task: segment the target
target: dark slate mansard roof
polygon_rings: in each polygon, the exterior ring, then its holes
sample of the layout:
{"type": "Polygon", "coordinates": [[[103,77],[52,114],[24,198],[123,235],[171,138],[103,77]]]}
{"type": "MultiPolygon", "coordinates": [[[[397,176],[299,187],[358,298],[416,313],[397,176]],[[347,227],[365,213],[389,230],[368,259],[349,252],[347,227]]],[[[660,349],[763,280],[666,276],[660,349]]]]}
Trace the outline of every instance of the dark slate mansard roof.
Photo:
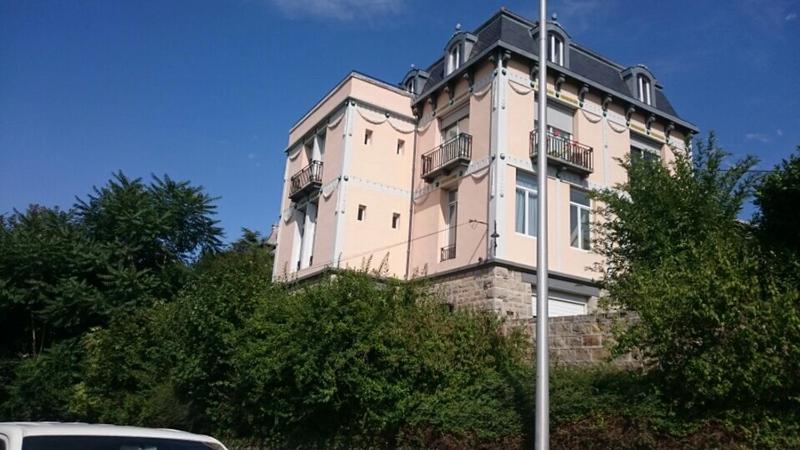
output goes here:
{"type": "MultiPolygon", "coordinates": [[[[572,41],[569,46],[569,67],[548,65],[549,70],[559,71],[569,78],[586,83],[596,90],[604,91],[616,98],[632,104],[640,111],[650,112],[673,121],[687,130],[695,133],[699,131],[695,125],[680,118],[664,93],[660,84],[654,81],[655,106],[647,105],[639,101],[623,79],[622,72],[627,69],[572,41]]],[[[466,62],[457,70],[448,76],[444,75],[444,56],[440,58],[425,70],[430,75],[419,95],[413,102],[417,104],[442,85],[460,75],[469,66],[473,64],[496,47],[504,48],[538,61],[538,43],[532,36],[532,30],[538,28],[538,24],[505,9],[502,9],[472,33],[477,36],[477,40],[466,62]]]]}

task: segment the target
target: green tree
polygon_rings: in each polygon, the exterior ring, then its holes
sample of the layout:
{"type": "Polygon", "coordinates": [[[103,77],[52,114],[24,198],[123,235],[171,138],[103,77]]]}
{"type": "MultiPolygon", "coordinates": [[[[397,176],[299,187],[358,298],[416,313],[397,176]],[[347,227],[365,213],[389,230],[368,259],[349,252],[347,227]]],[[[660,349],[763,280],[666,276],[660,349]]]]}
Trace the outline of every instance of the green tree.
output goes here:
{"type": "Polygon", "coordinates": [[[606,258],[606,266],[602,269],[602,282],[611,305],[639,313],[640,321],[620,334],[617,352],[639,349],[671,397],[686,405],[736,406],[788,402],[800,393],[796,361],[800,356],[800,316],[797,287],[773,275],[766,266],[759,247],[750,234],[750,228],[737,219],[744,201],[751,193],[756,180],[748,174],[755,161],[749,157],[726,166],[727,154],[717,147],[713,135],[705,142],[697,141],[693,156],[676,150],[676,160],[667,167],[655,162],[626,160],[621,163],[629,174],[629,182],[595,194],[601,205],[595,249],[606,258]]]}
{"type": "Polygon", "coordinates": [[[793,155],[784,160],[771,172],[765,176],[757,188],[754,202],[758,209],[755,220],[763,242],[781,257],[790,257],[796,261],[800,256],[800,226],[798,226],[798,213],[797,209],[800,204],[800,145],[793,155]]]}
{"type": "Polygon", "coordinates": [[[230,362],[238,346],[236,338],[246,319],[251,316],[256,303],[263,300],[271,286],[271,256],[265,248],[240,244],[251,240],[247,234],[224,251],[205,255],[192,267],[194,274],[173,302],[158,302],[151,307],[140,308],[130,314],[115,316],[108,327],[93,330],[84,336],[82,343],[86,356],[82,368],[84,375],[72,400],[71,411],[86,420],[154,426],[167,426],[204,432],[223,431],[213,420],[226,414],[236,418],[238,410],[234,404],[227,401],[227,388],[233,375],[230,362]]]}
{"type": "MultiPolygon", "coordinates": [[[[186,182],[176,182],[167,177],[155,179],[148,185],[117,172],[106,185],[68,211],[32,206],[24,213],[16,211],[0,221],[0,328],[3,339],[0,343],[0,378],[3,382],[0,397],[3,415],[20,418],[22,413],[13,407],[23,403],[8,398],[21,391],[21,387],[52,375],[54,380],[79,379],[81,357],[64,358],[64,365],[49,364],[53,353],[68,347],[80,355],[81,337],[91,330],[105,327],[116,317],[126,317],[159,301],[170,301],[189,279],[190,265],[200,256],[220,249],[221,231],[213,218],[214,211],[213,198],[186,182]]],[[[29,410],[25,418],[47,417],[45,410],[29,410]]],[[[53,411],[63,411],[66,406],[42,400],[41,405],[49,404],[53,411]]]]}

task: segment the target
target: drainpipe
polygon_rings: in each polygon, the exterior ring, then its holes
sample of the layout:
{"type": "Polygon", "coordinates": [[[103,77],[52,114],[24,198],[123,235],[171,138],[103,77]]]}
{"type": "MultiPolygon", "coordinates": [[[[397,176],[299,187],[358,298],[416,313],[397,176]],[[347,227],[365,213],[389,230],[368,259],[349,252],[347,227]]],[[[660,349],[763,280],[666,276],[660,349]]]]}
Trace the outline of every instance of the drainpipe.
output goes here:
{"type": "Polygon", "coordinates": [[[412,148],[412,165],[410,185],[410,199],[408,217],[408,237],[407,242],[405,279],[410,281],[410,264],[412,240],[413,214],[414,210],[414,185],[417,156],[417,143],[420,118],[417,116],[414,130],[414,134],[412,148]]]}

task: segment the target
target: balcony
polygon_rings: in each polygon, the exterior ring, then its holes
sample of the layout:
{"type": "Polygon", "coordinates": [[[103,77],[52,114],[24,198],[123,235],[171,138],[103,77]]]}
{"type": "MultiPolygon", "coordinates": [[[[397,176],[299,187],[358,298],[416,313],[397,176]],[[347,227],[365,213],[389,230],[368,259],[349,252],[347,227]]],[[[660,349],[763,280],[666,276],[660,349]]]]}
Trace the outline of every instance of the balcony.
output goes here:
{"type": "Polygon", "coordinates": [[[323,165],[322,161],[313,161],[308,165],[293,175],[290,179],[290,192],[289,196],[292,201],[296,201],[320,189],[322,181],[323,165]]]}
{"type": "MultiPolygon", "coordinates": [[[[568,138],[547,133],[547,156],[550,163],[575,172],[581,175],[586,176],[593,172],[593,151],[592,147],[584,145],[578,142],[568,138]]],[[[539,135],[538,130],[531,131],[531,150],[530,155],[532,159],[536,159],[538,154],[539,135]]]]}
{"type": "Polygon", "coordinates": [[[472,138],[470,135],[462,133],[422,156],[422,163],[421,174],[423,179],[427,182],[431,182],[439,176],[449,174],[455,169],[468,165],[471,159],[471,142],[472,138]]]}
{"type": "Polygon", "coordinates": [[[456,245],[452,244],[441,248],[440,253],[440,261],[444,261],[456,258],[456,245]]]}

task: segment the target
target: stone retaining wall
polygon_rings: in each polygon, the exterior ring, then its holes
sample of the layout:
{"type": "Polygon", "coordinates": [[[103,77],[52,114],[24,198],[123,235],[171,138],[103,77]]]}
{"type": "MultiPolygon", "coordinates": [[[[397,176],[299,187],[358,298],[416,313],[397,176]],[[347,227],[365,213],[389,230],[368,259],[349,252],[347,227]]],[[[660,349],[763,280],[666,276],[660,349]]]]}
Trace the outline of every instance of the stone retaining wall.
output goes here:
{"type": "MultiPolygon", "coordinates": [[[[639,318],[635,314],[615,312],[617,313],[599,313],[577,316],[554,317],[549,319],[550,357],[553,364],[580,365],[591,365],[609,363],[620,367],[635,368],[643,366],[641,360],[628,353],[609,362],[609,348],[614,342],[612,330],[615,325],[624,326],[635,322],[639,318]]],[[[535,341],[536,319],[509,321],[509,326],[520,326],[525,327],[533,345],[535,341]]]]}
{"type": "Polygon", "coordinates": [[[449,303],[458,308],[476,309],[493,311],[502,317],[512,320],[530,316],[531,300],[531,285],[522,281],[522,273],[498,266],[490,266],[439,277],[433,283],[434,288],[449,303]]]}

